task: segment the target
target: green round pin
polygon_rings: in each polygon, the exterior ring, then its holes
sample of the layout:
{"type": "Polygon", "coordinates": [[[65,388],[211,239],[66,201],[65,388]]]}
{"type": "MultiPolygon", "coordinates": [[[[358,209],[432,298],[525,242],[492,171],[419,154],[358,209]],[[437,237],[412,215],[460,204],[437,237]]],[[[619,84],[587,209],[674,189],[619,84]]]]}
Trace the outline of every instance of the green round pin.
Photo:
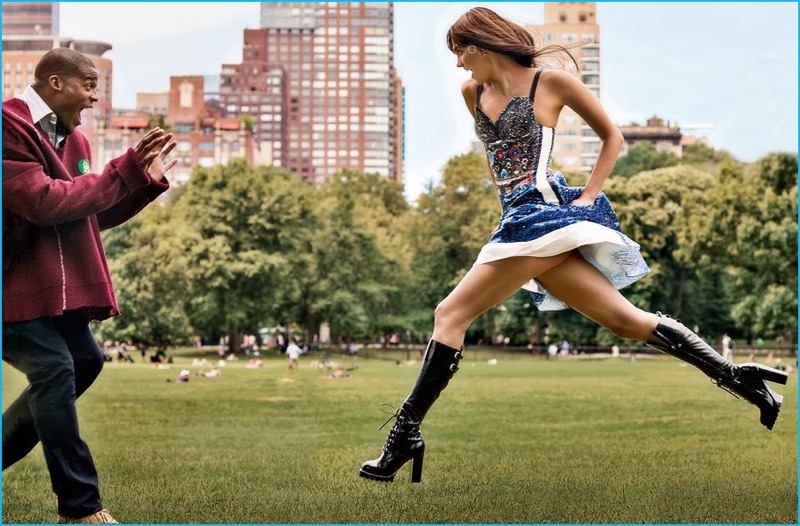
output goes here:
{"type": "Polygon", "coordinates": [[[88,160],[89,159],[83,158],[85,159],[81,159],[78,163],[78,169],[81,174],[85,174],[89,172],[90,170],[90,164],[88,160]]]}

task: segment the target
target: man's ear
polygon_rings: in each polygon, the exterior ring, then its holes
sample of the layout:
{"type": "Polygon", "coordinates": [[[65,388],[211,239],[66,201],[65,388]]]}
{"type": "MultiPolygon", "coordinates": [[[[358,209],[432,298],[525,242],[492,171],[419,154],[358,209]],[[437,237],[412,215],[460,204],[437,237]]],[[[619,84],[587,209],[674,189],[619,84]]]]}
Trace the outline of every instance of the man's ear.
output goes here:
{"type": "Polygon", "coordinates": [[[52,90],[57,91],[61,91],[63,84],[62,79],[57,75],[51,75],[48,79],[48,85],[52,90]]]}

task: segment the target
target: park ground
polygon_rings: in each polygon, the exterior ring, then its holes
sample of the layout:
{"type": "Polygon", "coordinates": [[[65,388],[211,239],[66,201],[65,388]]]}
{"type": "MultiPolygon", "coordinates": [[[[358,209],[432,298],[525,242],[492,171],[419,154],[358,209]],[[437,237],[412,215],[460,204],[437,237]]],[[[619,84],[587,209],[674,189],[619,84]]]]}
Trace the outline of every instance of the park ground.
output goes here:
{"type": "MultiPolygon", "coordinates": [[[[797,373],[790,374],[788,386],[774,386],[786,398],[774,432],[758,424],[758,409],[718,389],[702,374],[669,357],[559,359],[468,350],[460,370],[429,414],[422,428],[427,447],[422,483],[410,484],[410,465],[404,466],[393,483],[377,483],[357,477],[360,463],[378,456],[391,423],[382,430],[384,402],[398,406],[413,385],[420,364],[390,359],[330,356],[343,370],[338,379],[320,365],[320,356],[304,355],[297,370],[289,370],[283,357],[267,356],[262,367],[248,368],[247,358],[225,363],[218,378],[199,376],[217,362],[210,351],[207,365],[197,365],[197,350],[175,350],[173,364],[161,368],[151,363],[110,363],[78,405],[82,431],[98,466],[104,503],[122,523],[798,523],[797,373]],[[176,382],[183,369],[190,370],[189,382],[176,382]]],[[[2,474],[2,523],[53,523],[57,507],[40,447],[2,474]]],[[[3,364],[3,407],[7,406],[25,385],[23,376],[3,364]]]]}

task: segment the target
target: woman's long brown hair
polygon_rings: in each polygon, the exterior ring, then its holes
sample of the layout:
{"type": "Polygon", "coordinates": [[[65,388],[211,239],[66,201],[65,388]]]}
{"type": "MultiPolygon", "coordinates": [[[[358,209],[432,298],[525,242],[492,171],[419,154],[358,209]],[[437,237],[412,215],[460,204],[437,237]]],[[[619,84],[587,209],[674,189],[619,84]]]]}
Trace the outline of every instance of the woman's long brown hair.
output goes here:
{"type": "Polygon", "coordinates": [[[570,69],[573,65],[577,73],[581,72],[578,63],[566,47],[558,45],[539,46],[535,36],[521,26],[502,17],[488,8],[477,7],[471,9],[461,16],[449,29],[447,35],[447,44],[449,49],[454,52],[458,49],[463,49],[471,45],[511,57],[519,64],[526,67],[555,67],[548,61],[543,60],[544,57],[555,59],[561,69],[570,69]]]}

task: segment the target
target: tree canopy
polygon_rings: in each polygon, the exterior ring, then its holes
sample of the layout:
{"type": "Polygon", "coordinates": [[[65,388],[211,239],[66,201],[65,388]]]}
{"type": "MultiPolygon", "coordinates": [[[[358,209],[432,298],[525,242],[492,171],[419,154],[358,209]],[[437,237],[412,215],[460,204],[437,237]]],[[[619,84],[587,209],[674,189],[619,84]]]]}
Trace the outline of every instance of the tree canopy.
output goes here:
{"type": "MultiPolygon", "coordinates": [[[[238,159],[224,166],[196,169],[185,187],[177,189],[166,203],[153,206],[123,226],[103,234],[123,315],[97,328],[105,339],[128,340],[160,348],[188,341],[193,334],[216,338],[227,333],[235,343],[241,333],[256,333],[260,328],[295,323],[309,340],[318,334],[320,323],[328,322],[334,341],[374,341],[393,332],[420,342],[432,331],[433,310],[471,266],[499,219],[500,209],[485,159],[475,152],[450,158],[437,182],[412,205],[403,198],[401,185],[378,176],[344,169],[317,187],[278,167],[253,167],[238,159]]],[[[711,338],[726,332],[742,338],[777,338],[789,342],[797,338],[797,153],[772,153],[751,164],[739,163],[728,154],[701,145],[688,149],[684,159],[636,145],[620,161],[604,188],[618,214],[622,230],[639,245],[653,273],[622,292],[640,308],[676,315],[711,338]]],[[[575,342],[610,344],[619,340],[574,312],[539,313],[523,290],[476,320],[468,334],[470,341],[489,341],[500,333],[516,344],[541,343],[544,338],[568,337],[575,342]]],[[[570,174],[572,183],[582,176],[570,174]]]]}

